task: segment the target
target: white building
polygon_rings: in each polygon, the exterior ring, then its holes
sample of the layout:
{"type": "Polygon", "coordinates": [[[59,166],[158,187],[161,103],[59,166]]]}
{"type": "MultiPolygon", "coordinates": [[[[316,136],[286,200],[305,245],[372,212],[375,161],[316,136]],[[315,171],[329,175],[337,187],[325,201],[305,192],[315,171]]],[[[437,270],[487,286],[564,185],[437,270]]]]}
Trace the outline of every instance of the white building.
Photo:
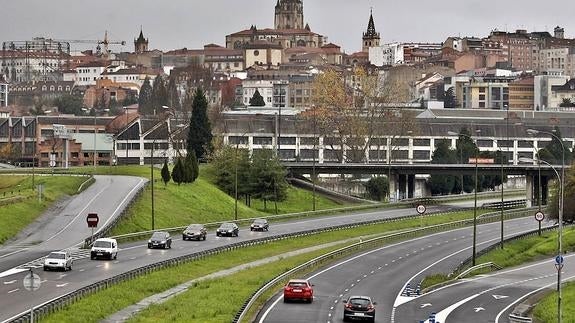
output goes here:
{"type": "Polygon", "coordinates": [[[249,106],[249,102],[252,97],[257,90],[264,99],[265,105],[267,107],[272,107],[273,103],[273,91],[274,85],[273,81],[265,80],[243,80],[242,83],[243,92],[242,97],[242,101],[244,105],[249,106]]]}
{"type": "Polygon", "coordinates": [[[399,43],[392,43],[388,44],[385,44],[381,46],[369,48],[369,61],[374,65],[378,66],[403,64],[404,60],[404,56],[403,45],[399,43]]]}
{"type": "Polygon", "coordinates": [[[85,86],[96,85],[96,80],[102,79],[102,74],[110,64],[107,62],[92,62],[84,64],[78,66],[74,69],[76,73],[75,86],[85,86]]]}
{"type": "Polygon", "coordinates": [[[565,84],[569,80],[569,76],[543,75],[539,75],[534,77],[534,106],[536,110],[540,111],[544,111],[551,107],[552,108],[557,108],[553,104],[551,99],[553,86],[560,86],[565,84]]]}

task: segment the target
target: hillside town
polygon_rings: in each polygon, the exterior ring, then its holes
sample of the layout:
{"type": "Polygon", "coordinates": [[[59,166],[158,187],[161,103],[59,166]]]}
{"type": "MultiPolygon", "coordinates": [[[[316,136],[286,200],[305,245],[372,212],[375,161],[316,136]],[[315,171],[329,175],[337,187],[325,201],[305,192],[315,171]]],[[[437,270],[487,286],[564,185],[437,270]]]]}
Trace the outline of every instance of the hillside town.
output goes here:
{"type": "MultiPolygon", "coordinates": [[[[506,31],[486,28],[484,36],[450,36],[441,43],[387,42],[376,28],[377,15],[366,7],[365,31],[356,38],[362,45],[362,51],[351,53],[343,52],[341,45],[330,42],[328,36],[313,32],[313,21],[304,21],[303,0],[281,0],[275,5],[273,26],[252,26],[226,35],[200,48],[179,48],[165,51],[154,49],[154,39],[146,38],[146,25],[135,31],[132,52],[114,52],[115,45],[126,45],[125,40],[112,40],[106,33],[101,40],[68,40],[44,38],[3,42],[0,60],[0,145],[1,159],[27,164],[68,166],[93,164],[146,163],[153,145],[144,138],[159,127],[154,121],[165,115],[163,151],[164,156],[173,157],[174,137],[186,137],[183,122],[191,113],[184,101],[199,87],[205,92],[213,129],[229,144],[259,144],[276,146],[283,160],[296,159],[311,152],[287,148],[296,144],[296,139],[282,138],[282,127],[296,122],[282,119],[304,115],[314,104],[314,82],[327,71],[336,71],[353,97],[365,96],[365,79],[375,75],[380,87],[393,81],[398,90],[384,100],[387,107],[421,111],[426,110],[460,116],[470,112],[503,112],[507,121],[518,113],[531,112],[554,113],[574,110],[575,103],[575,39],[568,38],[562,26],[553,27],[553,32],[520,30],[506,31]],[[260,139],[247,135],[258,132],[258,126],[233,128],[230,124],[244,117],[268,116],[268,124],[260,139]],[[71,50],[74,43],[91,43],[96,49],[77,52],[71,50]],[[157,97],[157,90],[167,98],[153,103],[148,100],[150,91],[157,97]],[[56,139],[59,125],[64,125],[64,136],[56,139]],[[129,128],[135,124],[137,128],[129,139],[129,128]],[[63,156],[66,144],[70,152],[63,156]],[[287,150],[281,149],[283,139],[287,150]]],[[[417,159],[409,151],[409,158],[430,161],[433,144],[429,152],[417,159]]],[[[355,106],[369,104],[364,100],[353,100],[355,106]]],[[[372,160],[389,162],[389,157],[379,157],[372,160]]],[[[330,154],[322,151],[320,159],[330,154]]]]}

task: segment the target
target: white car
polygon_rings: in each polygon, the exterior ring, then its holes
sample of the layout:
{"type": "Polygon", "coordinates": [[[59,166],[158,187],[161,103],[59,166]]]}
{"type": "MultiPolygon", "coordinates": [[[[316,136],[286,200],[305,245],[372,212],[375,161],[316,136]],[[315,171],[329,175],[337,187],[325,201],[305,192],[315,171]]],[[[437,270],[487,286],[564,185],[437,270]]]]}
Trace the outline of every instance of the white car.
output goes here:
{"type": "Polygon", "coordinates": [[[118,245],[116,239],[105,238],[101,238],[96,240],[92,246],[91,251],[91,259],[101,258],[116,259],[118,252],[118,245]]]}
{"type": "Polygon", "coordinates": [[[45,258],[43,267],[44,271],[55,269],[61,269],[65,271],[72,269],[73,260],[70,252],[66,251],[60,251],[56,252],[52,252],[45,258]]]}

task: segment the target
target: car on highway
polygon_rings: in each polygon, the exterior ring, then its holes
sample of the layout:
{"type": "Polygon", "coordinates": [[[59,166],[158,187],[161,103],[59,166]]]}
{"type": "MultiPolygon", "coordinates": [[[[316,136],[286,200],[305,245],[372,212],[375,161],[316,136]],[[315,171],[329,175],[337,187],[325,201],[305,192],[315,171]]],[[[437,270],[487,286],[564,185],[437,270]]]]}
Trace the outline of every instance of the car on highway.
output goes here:
{"type": "Polygon", "coordinates": [[[225,222],[227,223],[222,223],[218,229],[216,231],[216,236],[239,236],[239,228],[235,223],[229,222],[225,222]]]}
{"type": "Polygon", "coordinates": [[[90,256],[92,260],[94,259],[101,258],[116,259],[118,254],[118,245],[116,240],[111,238],[98,238],[93,244],[91,250],[90,256]]]}
{"type": "Polygon", "coordinates": [[[250,226],[250,230],[253,231],[269,231],[269,224],[267,220],[265,219],[255,219],[251,225],[250,226]]]}
{"type": "Polygon", "coordinates": [[[148,247],[149,249],[156,248],[171,249],[172,241],[172,239],[169,233],[164,231],[158,231],[153,233],[151,237],[148,241],[148,247]]]}
{"type": "Polygon", "coordinates": [[[343,321],[346,322],[352,320],[367,320],[371,322],[375,322],[375,308],[376,302],[372,302],[372,299],[368,296],[350,296],[347,300],[343,300],[344,306],[343,321]]]}
{"type": "Polygon", "coordinates": [[[202,224],[191,224],[183,231],[182,236],[182,240],[186,241],[187,240],[206,240],[207,231],[204,225],[202,224]]]}
{"type": "Polygon", "coordinates": [[[283,301],[286,303],[290,301],[296,300],[300,300],[305,301],[311,303],[313,302],[313,286],[308,280],[302,279],[292,279],[284,286],[283,293],[283,301]]]}
{"type": "Polygon", "coordinates": [[[72,269],[73,260],[70,251],[58,251],[56,252],[52,252],[45,258],[43,268],[44,271],[50,270],[54,269],[67,271],[72,269]]]}

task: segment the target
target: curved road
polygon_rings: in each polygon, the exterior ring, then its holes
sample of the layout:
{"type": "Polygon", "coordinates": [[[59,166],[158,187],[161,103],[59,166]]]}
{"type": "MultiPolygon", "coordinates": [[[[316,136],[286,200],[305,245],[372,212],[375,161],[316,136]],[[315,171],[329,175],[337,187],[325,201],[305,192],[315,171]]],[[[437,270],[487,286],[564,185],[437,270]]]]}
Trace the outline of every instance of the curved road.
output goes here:
{"type": "MultiPolygon", "coordinates": [[[[275,235],[337,225],[354,223],[385,218],[390,218],[408,215],[418,215],[414,209],[380,210],[310,219],[304,219],[290,222],[272,223],[269,232],[251,232],[241,228],[239,238],[223,238],[215,237],[215,233],[211,232],[206,241],[183,241],[175,235],[172,250],[148,250],[146,242],[129,243],[120,245],[120,249],[118,259],[114,261],[93,261],[89,259],[89,251],[79,259],[75,260],[73,270],[67,273],[57,272],[42,272],[36,269],[36,273],[40,275],[43,283],[40,289],[32,294],[22,288],[22,279],[26,273],[16,273],[1,278],[0,291],[0,321],[4,321],[18,314],[26,311],[32,306],[36,306],[82,287],[136,268],[164,260],[236,242],[240,240],[247,240],[259,238],[263,236],[275,235]]],[[[428,212],[452,209],[448,206],[429,206],[428,212]]]]}
{"type": "MultiPolygon", "coordinates": [[[[414,292],[418,284],[426,275],[442,272],[448,272],[460,262],[471,255],[472,235],[472,227],[467,227],[400,242],[354,256],[308,276],[314,285],[314,300],[313,304],[282,303],[282,294],[274,297],[270,305],[261,312],[257,322],[271,322],[275,323],[290,322],[342,322],[343,312],[342,300],[352,295],[368,295],[378,302],[376,318],[376,322],[419,322],[428,318],[430,312],[439,312],[442,308],[440,304],[450,304],[453,298],[438,294],[439,299],[446,298],[442,303],[428,300],[424,297],[416,298],[414,292]],[[406,295],[408,283],[412,290],[410,296],[406,295]]],[[[478,226],[477,241],[479,250],[500,240],[500,222],[478,226]]],[[[530,217],[521,219],[509,220],[505,222],[505,234],[509,236],[536,229],[536,221],[530,217]]],[[[464,319],[452,322],[489,322],[464,319]]],[[[466,312],[460,318],[470,318],[466,312]]]]}
{"type": "Polygon", "coordinates": [[[74,247],[83,242],[85,238],[90,236],[91,232],[86,223],[86,217],[88,213],[97,213],[100,219],[98,227],[101,228],[112,219],[119,215],[147,180],[142,178],[129,176],[95,176],[96,182],[79,194],[68,200],[61,206],[55,206],[56,209],[49,210],[39,219],[27,229],[28,236],[8,244],[0,248],[0,278],[9,276],[16,272],[22,271],[25,266],[29,265],[36,266],[28,263],[43,256],[52,251],[74,247]]]}

